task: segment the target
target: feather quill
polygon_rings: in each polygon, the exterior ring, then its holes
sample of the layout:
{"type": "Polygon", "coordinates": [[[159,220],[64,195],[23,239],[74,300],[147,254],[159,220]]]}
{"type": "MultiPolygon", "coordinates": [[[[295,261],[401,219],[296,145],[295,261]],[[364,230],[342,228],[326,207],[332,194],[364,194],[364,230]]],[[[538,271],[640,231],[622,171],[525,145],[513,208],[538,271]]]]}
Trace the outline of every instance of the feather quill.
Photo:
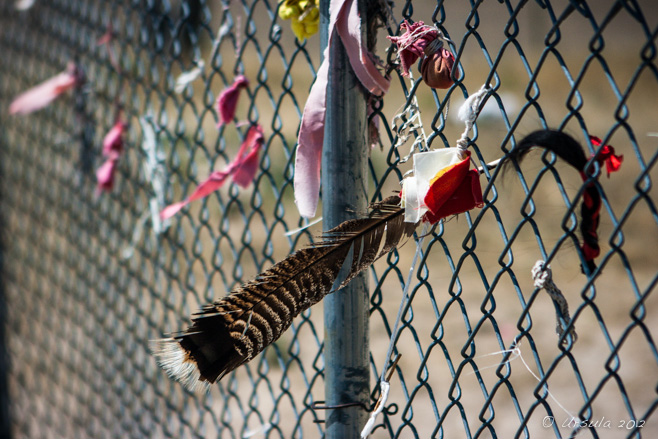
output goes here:
{"type": "Polygon", "coordinates": [[[152,350],[160,366],[190,389],[209,386],[239,366],[251,360],[282,335],[290,326],[294,317],[320,301],[328,294],[342,287],[358,274],[414,233],[416,225],[404,222],[404,212],[398,196],[393,196],[372,205],[368,218],[349,220],[326,232],[318,245],[297,251],[221,299],[204,307],[192,317],[192,326],[170,338],[152,341],[152,350]]]}

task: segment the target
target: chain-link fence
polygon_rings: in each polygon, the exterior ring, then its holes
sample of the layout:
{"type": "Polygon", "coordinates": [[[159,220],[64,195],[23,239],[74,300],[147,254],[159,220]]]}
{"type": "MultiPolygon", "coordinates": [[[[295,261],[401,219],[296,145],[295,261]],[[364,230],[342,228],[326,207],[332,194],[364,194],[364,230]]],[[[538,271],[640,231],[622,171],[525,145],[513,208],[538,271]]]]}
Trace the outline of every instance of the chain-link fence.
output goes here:
{"type": "MultiPolygon", "coordinates": [[[[14,437],[155,437],[254,438],[323,437],[328,416],[339,416],[344,407],[326,407],[322,302],[295,319],[291,328],[260,356],[213,386],[208,394],[193,394],[166,376],[150,354],[148,341],[185,328],[194,312],[317,237],[321,226],[306,227],[293,202],[293,176],[297,133],[306,99],[320,62],[320,37],[297,41],[275,0],[4,1],[0,5],[0,231],[1,403],[2,434],[14,437]],[[250,123],[263,126],[265,142],[254,181],[244,189],[231,182],[165,222],[158,221],[157,209],[187,197],[212,170],[222,170],[236,155],[250,123]],[[9,115],[8,105],[20,92],[64,70],[70,61],[83,70],[85,81],[33,115],[9,115]],[[126,121],[125,140],[111,191],[98,190],[95,171],[103,164],[102,141],[119,117],[126,121]],[[235,109],[237,123],[219,126],[215,99],[240,73],[250,80],[235,109]]],[[[469,147],[479,167],[501,157],[527,133],[548,126],[569,133],[593,153],[585,135],[598,135],[625,157],[621,171],[599,181],[602,198],[599,268],[591,275],[582,274],[577,222],[584,184],[576,171],[548,154],[535,153],[519,167],[483,171],[484,207],[446,220],[424,238],[405,302],[403,291],[417,245],[412,241],[376,263],[369,273],[371,399],[368,412],[380,396],[379,383],[399,307],[404,304],[393,352],[401,355],[390,378],[391,389],[376,422],[372,438],[656,437],[658,424],[653,413],[658,401],[657,305],[655,293],[658,213],[655,204],[658,69],[656,63],[658,16],[653,1],[456,1],[378,3],[381,21],[375,53],[390,67],[396,60],[386,35],[398,35],[402,20],[432,22],[453,42],[448,45],[456,56],[455,85],[446,90],[434,90],[393,70],[390,90],[374,109],[380,117],[380,146],[370,151],[367,197],[375,201],[395,191],[411,162],[403,162],[415,137],[425,135],[431,148],[454,146],[465,125],[454,116],[463,99],[487,83],[491,88],[471,134],[469,147]],[[554,305],[548,294],[534,286],[531,269],[538,259],[551,262],[553,280],[567,299],[577,337],[558,338],[554,305]],[[399,115],[416,120],[404,144],[391,121],[399,115]]]]}

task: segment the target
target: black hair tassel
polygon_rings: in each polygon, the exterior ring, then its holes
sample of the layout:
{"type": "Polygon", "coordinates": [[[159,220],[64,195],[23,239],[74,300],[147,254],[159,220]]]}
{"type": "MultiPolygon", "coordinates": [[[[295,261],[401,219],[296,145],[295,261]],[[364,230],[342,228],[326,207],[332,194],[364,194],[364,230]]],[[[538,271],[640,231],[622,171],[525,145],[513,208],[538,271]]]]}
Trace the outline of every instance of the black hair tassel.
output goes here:
{"type": "MultiPolygon", "coordinates": [[[[570,136],[560,131],[554,130],[538,130],[523,138],[509,153],[507,158],[519,161],[534,147],[540,147],[552,152],[578,170],[586,185],[583,195],[583,202],[581,206],[581,213],[580,228],[583,239],[581,248],[587,267],[587,272],[591,273],[597,268],[594,260],[600,253],[597,230],[600,218],[601,196],[594,182],[587,183],[590,177],[586,173],[589,163],[594,159],[601,166],[605,163],[608,175],[612,172],[618,170],[622,162],[623,156],[614,155],[614,149],[608,145],[603,145],[599,138],[590,135],[590,140],[594,146],[600,147],[596,154],[590,158],[587,157],[580,143],[570,136]]],[[[585,268],[581,267],[585,273],[585,268]]]]}

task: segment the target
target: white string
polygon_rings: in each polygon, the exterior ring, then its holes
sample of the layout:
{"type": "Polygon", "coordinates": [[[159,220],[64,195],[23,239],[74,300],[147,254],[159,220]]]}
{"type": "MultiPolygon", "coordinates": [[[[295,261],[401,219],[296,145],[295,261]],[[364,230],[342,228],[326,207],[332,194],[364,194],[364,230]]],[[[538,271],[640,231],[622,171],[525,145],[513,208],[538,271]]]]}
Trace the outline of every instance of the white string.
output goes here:
{"type": "MultiPolygon", "coordinates": [[[[575,419],[580,421],[580,418],[576,417],[563,406],[554,396],[548,389],[547,383],[544,383],[544,387],[548,395],[571,419],[575,419]]],[[[514,349],[518,349],[518,358],[520,358],[523,364],[530,374],[539,382],[542,380],[534,373],[526,362],[522,355],[520,351],[520,342],[514,349]]]]}
{"type": "MultiPolygon", "coordinates": [[[[476,356],[475,359],[480,358],[502,354],[508,354],[506,353],[512,354],[505,363],[509,365],[510,362],[513,361],[520,356],[520,350],[516,348],[512,349],[504,350],[476,356]]],[[[500,365],[494,364],[489,366],[483,367],[477,367],[475,370],[468,373],[467,376],[492,368],[496,368],[500,365]]]]}
{"type": "Polygon", "coordinates": [[[410,299],[408,292],[411,284],[412,277],[415,271],[417,262],[422,252],[422,246],[424,239],[429,234],[429,223],[424,222],[422,231],[420,236],[418,239],[414,255],[405,285],[403,289],[403,295],[393,328],[384,366],[381,377],[381,382],[385,381],[385,375],[391,361],[391,357],[396,339],[399,331],[399,325],[402,318],[403,311],[410,299]]]}
{"type": "Polygon", "coordinates": [[[444,43],[442,38],[437,38],[428,43],[428,44],[425,48],[423,52],[424,52],[425,56],[431,56],[442,48],[444,43]]]}
{"type": "Polygon", "coordinates": [[[366,439],[370,434],[374,428],[377,416],[382,413],[385,407],[387,401],[390,388],[390,384],[386,381],[380,381],[380,396],[375,407],[361,433],[361,438],[366,439]]]}
{"type": "Polygon", "coordinates": [[[174,89],[176,93],[180,94],[186,89],[187,85],[199,78],[203,72],[205,66],[205,62],[201,59],[195,61],[196,66],[189,70],[181,73],[176,79],[174,89]]]}
{"type": "MultiPolygon", "coordinates": [[[[511,349],[494,352],[474,357],[476,358],[480,358],[484,357],[510,353],[510,357],[503,363],[509,366],[509,363],[519,358],[526,369],[537,381],[541,383],[541,379],[535,374],[525,360],[521,352],[521,343],[519,342],[511,349]]],[[[543,386],[548,395],[558,406],[561,410],[569,416],[573,420],[577,420],[579,424],[581,419],[575,416],[560,403],[548,389],[547,382],[543,386]]],[[[493,365],[483,368],[477,368],[477,372],[494,367],[498,367],[498,365],[493,365]]]]}
{"type": "MultiPolygon", "coordinates": [[[[420,131],[420,136],[412,145],[408,154],[400,160],[400,163],[404,163],[412,157],[417,146],[419,151],[425,151],[429,149],[427,142],[427,138],[422,121],[417,98],[416,93],[414,93],[411,103],[404,111],[395,115],[392,120],[393,129],[398,135],[398,139],[393,148],[397,148],[406,142],[410,136],[409,131],[420,131]],[[404,114],[408,114],[408,119],[398,128],[396,125],[396,120],[401,119],[404,114]]],[[[410,85],[410,89],[414,89],[415,81],[412,72],[409,72],[410,85]]]]}
{"type": "Polygon", "coordinates": [[[246,430],[242,437],[243,439],[247,439],[252,437],[260,433],[265,434],[272,428],[272,424],[268,422],[267,422],[260,427],[253,430],[246,430]]]}
{"type": "Polygon", "coordinates": [[[496,159],[496,160],[486,163],[485,165],[478,168],[478,172],[481,174],[484,173],[485,169],[490,170],[491,170],[497,167],[500,163],[502,159],[496,159]]]}
{"type": "Polygon", "coordinates": [[[492,89],[485,83],[478,91],[467,98],[458,111],[458,118],[465,123],[465,129],[461,136],[461,138],[456,142],[458,147],[463,150],[468,147],[468,135],[472,128],[477,117],[480,106],[484,98],[492,89]]]}
{"type": "Polygon", "coordinates": [[[429,234],[429,223],[425,222],[420,236],[417,242],[416,248],[407,279],[403,289],[403,295],[393,328],[380,380],[380,386],[381,390],[380,397],[374,410],[361,433],[361,439],[367,438],[374,426],[377,415],[383,411],[388,395],[390,384],[386,379],[386,374],[391,364],[391,357],[399,331],[399,326],[402,318],[403,312],[409,302],[410,298],[408,293],[412,278],[419,258],[422,253],[422,246],[424,239],[429,234]]]}
{"type": "Polygon", "coordinates": [[[284,236],[289,237],[299,233],[318,223],[322,221],[323,217],[320,217],[315,220],[303,226],[296,229],[290,230],[285,233],[284,232],[284,236]]]}

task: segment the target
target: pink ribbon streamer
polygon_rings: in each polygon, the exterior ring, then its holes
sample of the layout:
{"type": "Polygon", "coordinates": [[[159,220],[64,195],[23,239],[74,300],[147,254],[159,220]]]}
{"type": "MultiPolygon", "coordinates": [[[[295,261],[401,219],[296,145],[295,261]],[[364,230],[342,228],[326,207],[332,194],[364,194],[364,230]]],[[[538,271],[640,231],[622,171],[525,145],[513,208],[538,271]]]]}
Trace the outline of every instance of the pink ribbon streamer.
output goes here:
{"type": "Polygon", "coordinates": [[[258,155],[264,143],[264,134],[261,125],[253,125],[249,130],[244,141],[242,143],[236,157],[224,170],[212,172],[206,180],[199,184],[191,196],[180,202],[169,205],[160,212],[161,219],[165,220],[171,217],[192,201],[203,198],[222,187],[229,177],[232,177],[233,181],[241,187],[247,187],[253,180],[258,169],[259,160],[258,155]]]}
{"type": "Polygon", "coordinates": [[[321,163],[324,134],[326,107],[326,97],[329,68],[329,49],[336,31],[346,50],[351,66],[362,85],[373,95],[381,96],[388,91],[389,81],[379,71],[363,42],[361,36],[361,23],[356,0],[332,0],[330,6],[329,43],[324,52],[324,57],[304,109],[299,133],[294,178],[295,201],[301,216],[308,218],[314,217],[319,199],[321,163]]]}
{"type": "Polygon", "coordinates": [[[116,168],[119,158],[123,150],[123,134],[128,125],[119,119],[105,136],[103,142],[103,147],[102,152],[106,160],[96,172],[97,182],[97,192],[106,191],[110,191],[113,187],[116,168]]]}
{"type": "Polygon", "coordinates": [[[225,89],[219,96],[217,100],[217,104],[219,116],[218,128],[233,121],[235,114],[240,93],[241,90],[247,88],[249,81],[245,76],[239,74],[235,79],[232,85],[225,89]]]}
{"type": "Polygon", "coordinates": [[[110,157],[110,158],[117,157],[122,153],[123,149],[123,134],[127,126],[122,120],[118,120],[106,135],[103,141],[103,148],[102,150],[103,156],[110,157]]]}
{"type": "Polygon", "coordinates": [[[97,194],[103,191],[108,192],[112,190],[114,182],[114,178],[116,167],[118,160],[113,158],[114,159],[108,159],[98,168],[96,172],[97,182],[97,194]]]}
{"type": "Polygon", "coordinates": [[[20,114],[25,115],[41,109],[47,106],[63,93],[79,85],[82,81],[81,74],[74,64],[70,63],[66,70],[17,96],[10,105],[9,110],[9,114],[20,114]]]}

